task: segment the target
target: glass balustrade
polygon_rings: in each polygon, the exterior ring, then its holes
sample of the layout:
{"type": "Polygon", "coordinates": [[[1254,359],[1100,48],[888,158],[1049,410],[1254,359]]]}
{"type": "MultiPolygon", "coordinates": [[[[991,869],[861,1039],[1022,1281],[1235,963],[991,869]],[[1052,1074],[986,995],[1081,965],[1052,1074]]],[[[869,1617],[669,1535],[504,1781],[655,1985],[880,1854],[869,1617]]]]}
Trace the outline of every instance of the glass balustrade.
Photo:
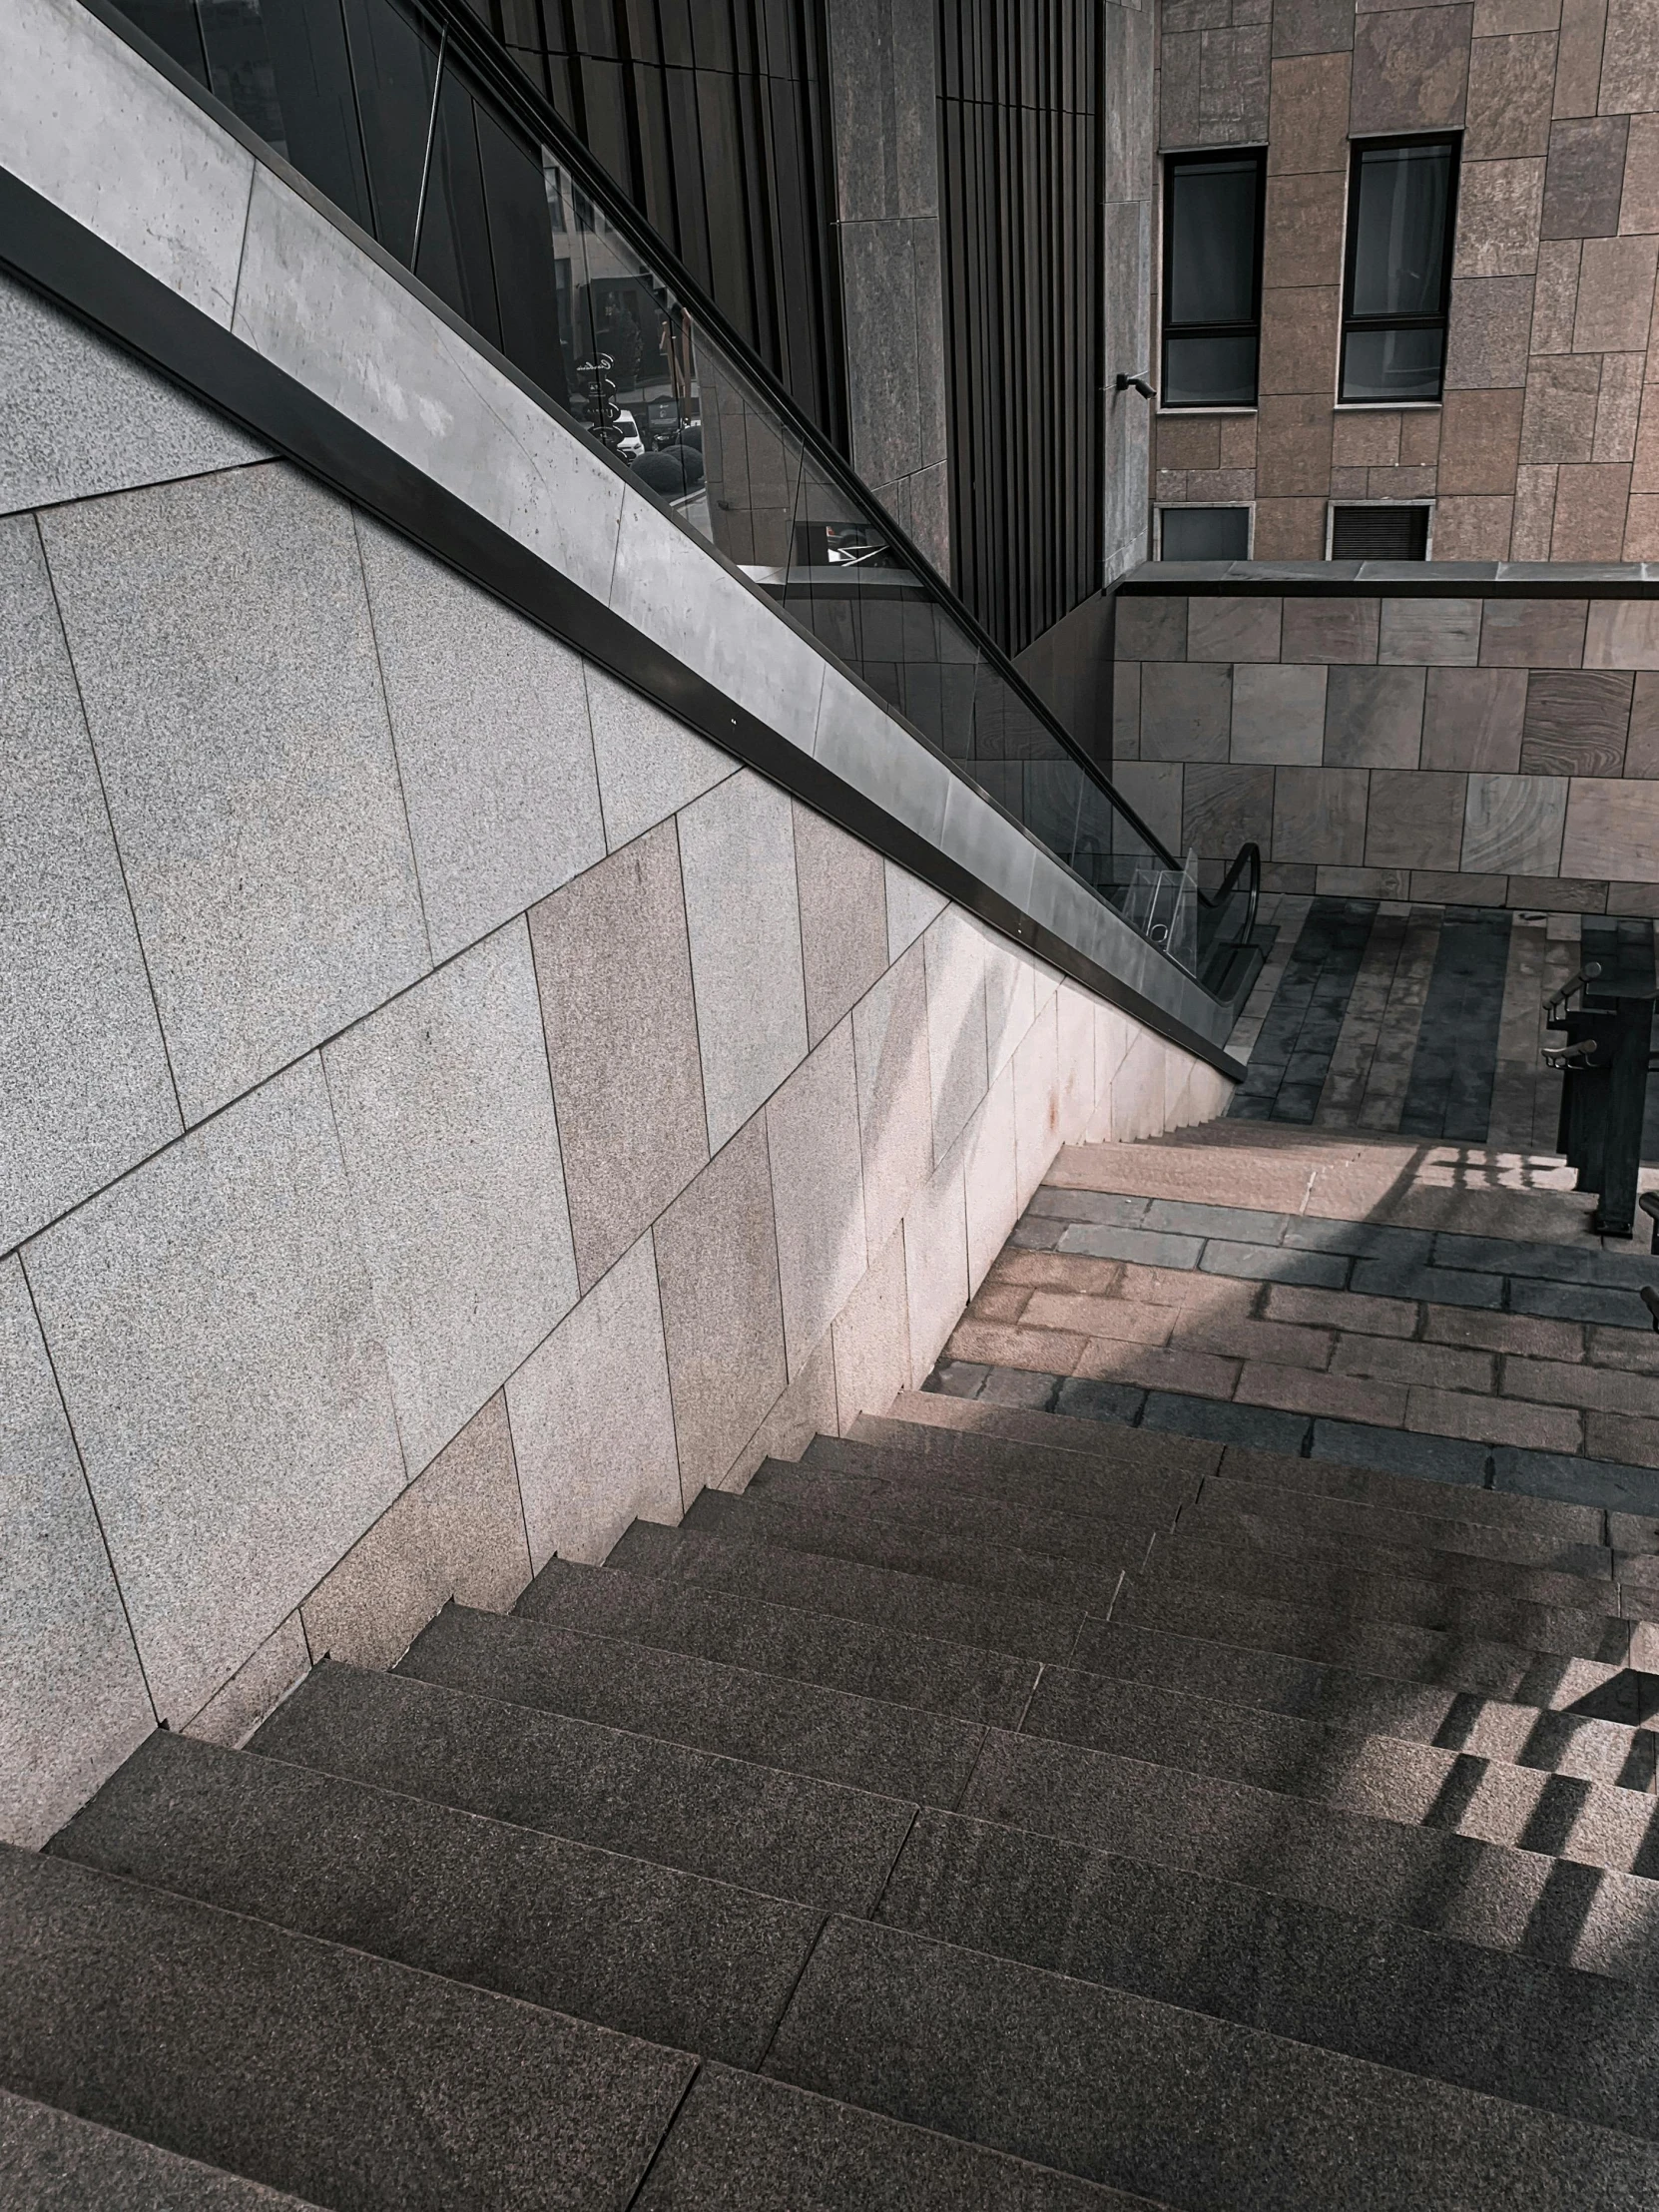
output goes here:
{"type": "Polygon", "coordinates": [[[126,13],[512,363],[688,527],[734,563],[913,729],[1151,942],[1222,994],[1254,926],[1258,864],[1249,846],[1215,899],[1199,891],[1194,860],[1178,861],[1142,824],[841,461],[803,419],[614,196],[564,127],[470,17],[440,0],[120,0],[126,13]]]}

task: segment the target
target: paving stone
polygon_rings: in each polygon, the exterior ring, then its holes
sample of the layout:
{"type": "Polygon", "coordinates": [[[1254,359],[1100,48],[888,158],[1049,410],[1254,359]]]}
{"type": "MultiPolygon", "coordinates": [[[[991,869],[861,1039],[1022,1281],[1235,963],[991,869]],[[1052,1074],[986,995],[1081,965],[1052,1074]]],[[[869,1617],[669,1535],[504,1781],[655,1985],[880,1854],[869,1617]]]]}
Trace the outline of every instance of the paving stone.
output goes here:
{"type": "Polygon", "coordinates": [[[1399,1383],[1362,1381],[1342,1373],[1318,1373],[1260,1362],[1245,1367],[1237,1388],[1238,1402],[1262,1404],[1311,1415],[1335,1416],[1386,1426],[1403,1423],[1406,1395],[1399,1383]]]}
{"type": "Polygon", "coordinates": [[[1503,1362],[1502,1383],[1504,1396],[1531,1399],[1543,1404],[1573,1406],[1611,1412],[1647,1414],[1657,1401],[1651,1378],[1619,1369],[1598,1368],[1582,1363],[1508,1357],[1503,1362]]]}
{"type": "Polygon", "coordinates": [[[1008,1726],[1015,1722],[1035,1680],[1036,1663],[910,1634],[667,1582],[660,1578],[554,1559],[519,1600],[517,1611],[525,1617],[832,1688],[857,1696],[910,1705],[972,1723],[1008,1726]]]}
{"type": "Polygon", "coordinates": [[[1278,1245],[1292,1224],[1288,1216],[1276,1213],[1161,1199],[1148,1202],[1144,1225],[1151,1231],[1181,1233],[1262,1245],[1278,1245]]]}
{"type": "Polygon", "coordinates": [[[1206,1243],[1201,1264],[1203,1272],[1252,1280],[1343,1289],[1351,1264],[1346,1256],[1213,1240],[1206,1243]]]}
{"type": "Polygon", "coordinates": [[[1442,1304],[1496,1308],[1501,1304],[1502,1278],[1435,1267],[1400,1266],[1391,1262],[1361,1260],[1355,1266],[1351,1288],[1362,1294],[1388,1298],[1430,1301],[1442,1304]]]}
{"type": "Polygon", "coordinates": [[[627,2200],[696,2070],[692,2057],[510,1999],[56,1860],[7,1850],[0,1854],[0,1911],[7,2002],[0,2024],[0,2074],[48,2102],[316,2203],[404,2209],[485,2202],[502,2207],[571,2207],[627,2200]]]}
{"type": "Polygon", "coordinates": [[[952,1363],[986,1368],[1021,1367],[1049,1374],[1070,1375],[1087,1348],[1088,1340],[1081,1335],[1032,1326],[1000,1325],[967,1319],[958,1324],[949,1341],[946,1354],[952,1363]]]}
{"type": "Polygon", "coordinates": [[[1232,1401],[1222,1401],[1163,1392],[1149,1393],[1142,1416],[1143,1425],[1211,1438],[1229,1444],[1246,1444],[1273,1451],[1299,1452],[1308,1433],[1309,1423],[1304,1416],[1232,1401]]]}
{"type": "Polygon", "coordinates": [[[1061,1382],[1053,1403],[1055,1412],[1071,1418],[1084,1418],[1106,1422],[1133,1424],[1141,1419],[1147,1392],[1136,1386],[1087,1378],[1071,1378],[1061,1382]]]}
{"type": "Polygon", "coordinates": [[[1489,1354],[1441,1345],[1411,1343],[1350,1335],[1345,1331],[1338,1339],[1331,1363],[1333,1372],[1384,1381],[1461,1390],[1493,1391],[1496,1382],[1496,1362],[1489,1354]]]}
{"type": "Polygon", "coordinates": [[[1551,1496],[1615,1510],[1649,1514],[1659,1510],[1659,1475],[1647,1467],[1570,1454],[1550,1453],[1499,1445],[1492,1452],[1494,1486],[1497,1490],[1551,1496]]]}
{"type": "Polygon", "coordinates": [[[52,1844],[53,1854],[250,1918],[613,2028],[743,2065],[757,2065],[818,1930],[817,1911],[303,1768],[240,1755],[159,1731],[52,1844]]]}
{"type": "Polygon", "coordinates": [[[1445,1389],[1413,1387],[1409,1393],[1406,1420],[1407,1428],[1494,1444],[1503,1443],[1544,1450],[1572,1452],[1581,1442],[1580,1415],[1551,1406],[1526,1405],[1517,1400],[1463,1393],[1445,1389]]]}
{"type": "Polygon", "coordinates": [[[1430,1342],[1552,1360],[1575,1360],[1583,1355],[1583,1331],[1577,1324],[1544,1320],[1521,1315],[1429,1306],[1424,1317],[1424,1338],[1430,1342]]]}
{"type": "MultiPolygon", "coordinates": [[[[1364,1296],[1351,1290],[1344,1297],[1340,1311],[1341,1326],[1376,1336],[1410,1338],[1416,1326],[1417,1309],[1414,1301],[1364,1296]]],[[[1275,1284],[1268,1293],[1264,1311],[1270,1321],[1332,1327],[1337,1318],[1329,1298],[1322,1293],[1295,1286],[1275,1284]]]]}
{"type": "Polygon", "coordinates": [[[1196,1268],[1204,1240],[1192,1235],[1158,1235],[1147,1232],[1090,1225],[1072,1225],[1063,1230],[1055,1248],[1064,1253],[1138,1262],[1150,1266],[1179,1269],[1196,1268]]]}
{"type": "Polygon", "coordinates": [[[1103,1341],[1089,1345],[1076,1363],[1078,1377],[1093,1377],[1153,1389],[1229,1398],[1240,1370],[1238,1362],[1182,1346],[1163,1348],[1103,1341]]]}
{"type": "Polygon", "coordinates": [[[1613,1575],[1615,1554],[1607,1545],[1565,1532],[1514,1526],[1499,1520],[1452,1517],[1454,1491],[1443,1501],[1424,1491],[1416,1509],[1276,1485],[1271,1473],[1250,1479],[1226,1472],[1207,1482],[1200,1500],[1180,1516],[1182,1529],[1198,1528],[1213,1517],[1247,1520],[1254,1525],[1337,1534],[1361,1543],[1379,1542],[1465,1553],[1531,1567],[1542,1567],[1605,1581],[1613,1575]]]}
{"type": "Polygon", "coordinates": [[[955,1803],[978,1753],[981,1731],[949,1718],[717,1663],[518,1619],[447,1607],[415,1642],[396,1672],[470,1695],[622,1729],[775,1768],[926,1802],[955,1803]]]}
{"type": "Polygon", "coordinates": [[[871,1463],[902,1470],[905,1479],[934,1479],[975,1488],[992,1481],[1001,1496],[1048,1494],[1092,1502],[1126,1494],[1171,1512],[1197,1495],[1203,1478],[1219,1464],[1220,1454],[1181,1440],[1142,1432],[1102,1434],[1096,1426],[1055,1415],[1034,1416],[985,1408],[977,1414],[973,1428],[931,1423],[921,1416],[934,1408],[924,1393],[901,1393],[890,1416],[859,1415],[848,1438],[816,1438],[803,1456],[809,1462],[842,1463],[845,1452],[862,1447],[880,1456],[871,1463]]]}
{"type": "Polygon", "coordinates": [[[1430,1233],[1370,1222],[1353,1222],[1305,1216],[1288,1221],[1283,1241],[1290,1248],[1346,1254],[1410,1266],[1428,1263],[1433,1241],[1430,1233]]]}
{"type": "Polygon", "coordinates": [[[945,1814],[921,1814],[879,1908],[880,1921],[946,1942],[1121,1988],[1206,2013],[1653,2139],[1659,2116],[1650,2094],[1633,2095],[1627,2049],[1648,2049],[1659,2027],[1647,1994],[1599,1975],[1573,1971],[1411,1928],[945,1814]]]}
{"type": "Polygon", "coordinates": [[[1630,1327],[1637,1306],[1635,1292],[1583,1284],[1517,1277],[1508,1279],[1509,1306],[1512,1312],[1562,1320],[1630,1327]]]}
{"type": "Polygon", "coordinates": [[[1639,1287],[1652,1273],[1651,1259],[1641,1253],[1609,1251],[1589,1241],[1582,1247],[1550,1243],[1531,1243],[1440,1232],[1434,1239],[1434,1266],[1487,1271],[1513,1277],[1537,1277],[1559,1282],[1592,1283],[1610,1288],[1639,1287]]]}
{"type": "Polygon", "coordinates": [[[1090,1223],[1115,1227],[1144,1227],[1151,1201],[1146,1198],[1044,1184],[1033,1196],[1025,1218],[1056,1218],[1067,1222],[1090,1223]]]}
{"type": "Polygon", "coordinates": [[[470,1696],[408,1678],[329,1665],[320,1667],[259,1730],[248,1753],[282,1760],[781,1898],[855,1912],[870,1909],[913,1813],[911,1804],[638,1735],[470,1696]]]}
{"type": "Polygon", "coordinates": [[[704,1587],[738,1591],[783,1604],[879,1625],[887,1623],[966,1645],[1041,1659],[1059,1659],[1072,1648],[1082,1609],[1019,1600],[849,1560],[724,1535],[718,1538],[636,1523],[613,1550],[607,1563],[704,1587]]]}
{"type": "Polygon", "coordinates": [[[1272,1486],[1381,1504],[1411,1513],[1424,1512],[1546,1532],[1565,1540],[1601,1544],[1605,1528],[1599,1513],[1581,1504],[1560,1501],[1551,1496],[1496,1495],[1484,1486],[1488,1455],[1474,1446],[1335,1423],[1319,1423],[1328,1443],[1347,1438],[1354,1448],[1346,1455],[1335,1447],[1303,1460],[1229,1447],[1221,1471],[1228,1477],[1243,1476],[1272,1486]],[[1364,1456],[1375,1443],[1381,1456],[1364,1456]]]}
{"type": "Polygon", "coordinates": [[[1328,1365],[1336,1338],[1334,1329],[1298,1328],[1279,1323],[1194,1311],[1181,1313],[1175,1331],[1177,1344],[1239,1360],[1321,1370],[1328,1365]]]}
{"type": "Polygon", "coordinates": [[[1174,1327],[1179,1309],[1148,1306],[1120,1298],[1078,1296],[1052,1291],[1034,1291],[1023,1294],[1030,1300],[1024,1317],[1029,1327],[1077,1332],[1087,1336],[1156,1345],[1166,1343],[1174,1327]]]}

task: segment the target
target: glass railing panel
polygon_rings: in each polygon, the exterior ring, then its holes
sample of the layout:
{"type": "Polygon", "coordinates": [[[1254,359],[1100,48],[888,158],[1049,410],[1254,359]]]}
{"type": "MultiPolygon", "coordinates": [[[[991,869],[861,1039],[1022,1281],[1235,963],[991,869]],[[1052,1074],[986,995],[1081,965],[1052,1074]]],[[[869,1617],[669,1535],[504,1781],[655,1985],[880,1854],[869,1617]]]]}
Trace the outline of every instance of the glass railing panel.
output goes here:
{"type": "Polygon", "coordinates": [[[562,127],[511,70],[499,77],[469,18],[435,0],[126,0],[126,12],[524,374],[688,526],[730,560],[1139,931],[1196,974],[1223,975],[1255,916],[1255,888],[1232,875],[1214,900],[1200,893],[1191,854],[1183,866],[1134,820],[874,501],[778,396],[719,322],[635,238],[637,226],[608,211],[609,190],[578,150],[559,151],[562,127]]]}

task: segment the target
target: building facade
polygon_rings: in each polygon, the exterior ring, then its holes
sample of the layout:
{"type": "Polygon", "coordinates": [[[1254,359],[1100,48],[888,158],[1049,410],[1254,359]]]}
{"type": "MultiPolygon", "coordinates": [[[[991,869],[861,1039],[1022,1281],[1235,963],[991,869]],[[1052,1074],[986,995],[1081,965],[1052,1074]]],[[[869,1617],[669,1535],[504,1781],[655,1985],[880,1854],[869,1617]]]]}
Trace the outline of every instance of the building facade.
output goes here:
{"type": "Polygon", "coordinates": [[[1163,411],[1158,419],[1154,502],[1161,511],[1206,506],[1249,509],[1250,551],[1259,560],[1322,560],[1333,547],[1333,509],[1387,502],[1422,508],[1434,561],[1613,562],[1659,558],[1659,404],[1650,389],[1650,327],[1659,245],[1659,21],[1639,0],[1490,0],[1423,7],[1362,7],[1337,0],[1168,0],[1159,25],[1159,143],[1166,157],[1195,150],[1265,148],[1265,205],[1261,230],[1259,398],[1249,409],[1163,411]],[[1455,222],[1445,276],[1443,386],[1435,401],[1397,406],[1338,399],[1343,320],[1353,311],[1350,222],[1358,149],[1440,139],[1455,148],[1455,222]]]}

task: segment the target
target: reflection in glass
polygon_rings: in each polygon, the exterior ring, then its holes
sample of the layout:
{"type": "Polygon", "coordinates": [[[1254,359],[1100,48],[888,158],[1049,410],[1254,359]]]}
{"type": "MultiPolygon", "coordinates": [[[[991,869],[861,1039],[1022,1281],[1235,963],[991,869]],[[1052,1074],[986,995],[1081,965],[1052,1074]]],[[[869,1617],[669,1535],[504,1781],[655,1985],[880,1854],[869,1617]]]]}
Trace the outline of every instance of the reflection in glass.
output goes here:
{"type": "Polygon", "coordinates": [[[1171,335],[1166,338],[1162,398],[1164,405],[1254,405],[1257,397],[1258,338],[1255,329],[1244,332],[1202,335],[1171,335]]]}
{"type": "MultiPolygon", "coordinates": [[[[1196,886],[1073,753],[1050,718],[846,473],[817,452],[542,140],[538,109],[484,88],[457,54],[465,38],[410,0],[129,0],[131,12],[258,132],[631,473],[631,480],[716,548],[1061,862],[1189,968],[1198,960],[1196,886]]],[[[1177,198],[1182,303],[1195,317],[1252,317],[1246,330],[1190,330],[1172,340],[1177,388],[1254,398],[1258,156],[1200,163],[1177,198]]]]}
{"type": "Polygon", "coordinates": [[[1446,142],[1358,150],[1354,272],[1349,311],[1352,316],[1439,313],[1442,304],[1452,150],[1446,142]]]}
{"type": "Polygon", "coordinates": [[[1391,329],[1358,327],[1347,330],[1344,343],[1343,396],[1348,401],[1435,400],[1440,392],[1445,336],[1442,326],[1415,326],[1391,329]]]}
{"type": "Polygon", "coordinates": [[[1256,313],[1257,161],[1253,158],[1183,163],[1174,169],[1169,199],[1171,225],[1167,318],[1172,325],[1247,322],[1256,313]]]}
{"type": "Polygon", "coordinates": [[[1161,558],[1166,561],[1231,561],[1249,558],[1249,508],[1237,507],[1167,507],[1161,510],[1161,558]]]}

